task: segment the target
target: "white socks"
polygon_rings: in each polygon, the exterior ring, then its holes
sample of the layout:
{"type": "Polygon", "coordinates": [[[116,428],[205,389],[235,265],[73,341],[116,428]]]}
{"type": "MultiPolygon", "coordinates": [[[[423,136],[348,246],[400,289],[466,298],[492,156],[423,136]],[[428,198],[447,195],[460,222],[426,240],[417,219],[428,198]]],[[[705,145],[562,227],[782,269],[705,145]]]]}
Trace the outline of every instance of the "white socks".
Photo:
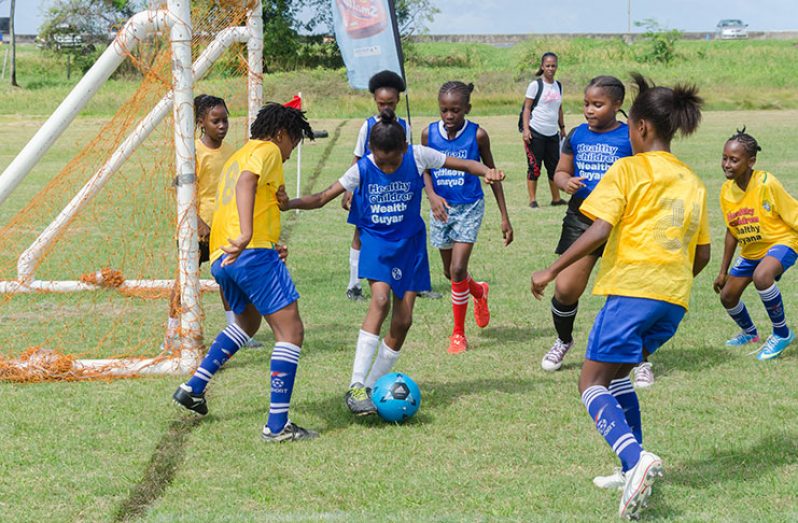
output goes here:
{"type": "Polygon", "coordinates": [[[394,350],[387,346],[383,340],[380,345],[378,353],[367,378],[366,377],[365,386],[373,388],[375,382],[381,377],[391,371],[401,352],[394,350]]]}
{"type": "Polygon", "coordinates": [[[350,247],[349,260],[349,266],[350,270],[349,277],[348,289],[351,289],[359,285],[358,270],[359,272],[359,259],[360,251],[350,247]]]}
{"type": "Polygon", "coordinates": [[[379,336],[365,331],[361,329],[358,337],[355,356],[350,384],[350,387],[356,383],[364,384],[369,370],[371,367],[377,347],[379,344],[379,336]]]}

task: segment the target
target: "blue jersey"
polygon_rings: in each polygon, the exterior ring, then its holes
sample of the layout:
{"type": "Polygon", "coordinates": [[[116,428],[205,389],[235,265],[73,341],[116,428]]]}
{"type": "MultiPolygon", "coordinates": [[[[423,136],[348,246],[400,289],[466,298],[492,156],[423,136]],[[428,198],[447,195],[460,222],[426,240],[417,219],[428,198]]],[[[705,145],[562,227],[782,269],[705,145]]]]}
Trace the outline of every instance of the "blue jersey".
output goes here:
{"type": "MultiPolygon", "coordinates": [[[[479,177],[451,169],[431,169],[434,190],[437,195],[443,198],[450,204],[468,204],[483,199],[484,195],[479,177]]],[[[480,161],[479,147],[477,141],[477,132],[480,126],[467,120],[465,126],[454,140],[449,140],[447,136],[441,132],[440,123],[436,122],[430,124],[428,130],[428,146],[444,153],[448,156],[468,160],[480,161]]]]}
{"type": "Polygon", "coordinates": [[[369,159],[365,157],[358,161],[360,181],[358,188],[353,192],[352,208],[357,219],[356,226],[367,231],[372,235],[387,240],[397,240],[411,237],[426,229],[421,214],[421,198],[424,184],[415,162],[412,148],[408,148],[398,169],[390,174],[385,174],[369,159]]]}
{"type": "MultiPolygon", "coordinates": [[[[370,139],[370,135],[374,126],[378,121],[376,116],[372,116],[366,120],[367,126],[366,136],[364,144],[364,152],[363,157],[368,156],[371,152],[369,145],[370,139]]],[[[397,120],[405,131],[406,136],[407,134],[407,124],[405,120],[397,116],[397,120]]]]}
{"type": "Polygon", "coordinates": [[[567,137],[563,147],[563,152],[574,156],[574,177],[583,177],[582,182],[586,185],[573,194],[574,198],[583,200],[589,195],[599,182],[612,164],[619,159],[633,154],[629,137],[627,124],[622,123],[615,129],[609,132],[599,133],[590,130],[588,124],[584,123],[574,129],[567,137]]]}

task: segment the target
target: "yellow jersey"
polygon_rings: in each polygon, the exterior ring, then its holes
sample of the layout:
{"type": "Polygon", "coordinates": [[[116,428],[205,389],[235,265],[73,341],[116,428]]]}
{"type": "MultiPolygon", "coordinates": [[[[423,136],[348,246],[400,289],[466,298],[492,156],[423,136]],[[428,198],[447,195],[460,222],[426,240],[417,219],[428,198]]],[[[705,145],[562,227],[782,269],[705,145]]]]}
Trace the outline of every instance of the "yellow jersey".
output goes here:
{"type": "Polygon", "coordinates": [[[279,148],[272,142],[252,139],[232,155],[223,166],[216,196],[216,207],[211,227],[210,244],[210,261],[213,262],[225,253],[220,248],[228,243],[228,239],[237,239],[241,234],[236,195],[236,185],[241,172],[249,171],[255,174],[258,178],[254,203],[252,239],[246,248],[272,248],[280,239],[280,213],[276,196],[277,189],[285,184],[282,158],[279,148]]]}
{"type": "Polygon", "coordinates": [[[741,250],[740,255],[745,258],[754,260],[763,258],[771,246],[778,244],[785,245],[798,252],[798,201],[791,196],[771,173],[759,170],[754,170],[745,192],[732,180],[728,180],[723,184],[720,194],[720,204],[727,228],[737,240],[741,250]]]}
{"type": "Polygon", "coordinates": [[[206,224],[211,225],[215,206],[216,194],[221,171],[226,161],[235,151],[233,146],[223,143],[216,149],[209,148],[200,140],[195,140],[197,181],[196,186],[198,207],[197,214],[206,224]]]}
{"type": "Polygon", "coordinates": [[[653,299],[675,304],[687,309],[693,280],[693,265],[696,245],[710,244],[709,222],[706,206],[706,189],[703,183],[691,169],[672,154],[664,151],[653,151],[619,159],[610,168],[579,209],[591,219],[601,219],[613,225],[603,255],[593,293],[599,295],[614,295],[653,299]]]}

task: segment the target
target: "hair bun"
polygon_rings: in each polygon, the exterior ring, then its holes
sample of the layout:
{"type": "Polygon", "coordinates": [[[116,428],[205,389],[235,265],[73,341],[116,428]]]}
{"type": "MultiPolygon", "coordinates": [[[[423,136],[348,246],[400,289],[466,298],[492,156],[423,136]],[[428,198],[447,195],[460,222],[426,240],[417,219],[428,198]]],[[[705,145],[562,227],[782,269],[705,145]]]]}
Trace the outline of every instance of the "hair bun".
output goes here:
{"type": "Polygon", "coordinates": [[[379,114],[381,123],[388,125],[397,122],[397,117],[394,111],[390,108],[386,108],[381,111],[380,116],[379,114]]]}

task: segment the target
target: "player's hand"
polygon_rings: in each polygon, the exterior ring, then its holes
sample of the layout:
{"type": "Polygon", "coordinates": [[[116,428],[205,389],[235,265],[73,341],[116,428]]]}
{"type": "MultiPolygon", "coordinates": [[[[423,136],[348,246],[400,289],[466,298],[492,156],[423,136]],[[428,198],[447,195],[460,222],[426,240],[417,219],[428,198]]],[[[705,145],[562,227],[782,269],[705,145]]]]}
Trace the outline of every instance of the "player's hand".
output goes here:
{"type": "Polygon", "coordinates": [[[532,136],[531,131],[532,130],[528,127],[524,129],[523,134],[522,132],[523,141],[527,143],[531,143],[532,136]]]}
{"type": "Polygon", "coordinates": [[[543,296],[543,291],[548,284],[555,279],[554,273],[548,269],[545,270],[534,272],[531,279],[531,292],[536,299],[541,300],[543,296]]]}
{"type": "Polygon", "coordinates": [[[353,193],[348,191],[346,191],[343,196],[341,200],[341,205],[343,209],[349,211],[351,206],[351,202],[353,197],[353,193]]]}
{"type": "Polygon", "coordinates": [[[201,242],[208,242],[210,233],[210,228],[206,222],[198,217],[197,220],[197,226],[198,240],[201,242]]]}
{"type": "Polygon", "coordinates": [[[719,274],[714,281],[713,286],[714,291],[719,294],[722,289],[725,285],[728,277],[728,275],[724,273],[725,274],[719,274]]]}
{"type": "Polygon", "coordinates": [[[278,255],[280,260],[285,263],[287,259],[288,255],[288,246],[279,244],[275,246],[276,251],[277,249],[278,255]]]}
{"type": "Polygon", "coordinates": [[[505,179],[505,175],[503,171],[495,169],[489,169],[485,176],[485,183],[490,184],[503,181],[505,179]]]}
{"type": "Polygon", "coordinates": [[[567,194],[572,195],[585,186],[585,184],[581,181],[585,179],[585,177],[571,177],[564,188],[564,190],[567,194]]]}
{"type": "Polygon", "coordinates": [[[249,243],[250,239],[242,235],[235,240],[227,238],[229,245],[223,246],[221,248],[227,255],[224,259],[221,264],[223,267],[234,263],[249,243]]]}
{"type": "Polygon", "coordinates": [[[504,245],[505,247],[511,244],[514,238],[513,233],[513,229],[509,221],[510,220],[503,220],[501,224],[502,235],[504,240],[504,245]]]}
{"type": "Polygon", "coordinates": [[[448,211],[450,207],[447,201],[443,198],[436,195],[429,196],[430,203],[430,207],[434,218],[440,222],[444,223],[448,221],[448,211]]]}
{"type": "Polygon", "coordinates": [[[278,208],[282,211],[288,210],[288,205],[289,199],[284,185],[281,185],[276,192],[275,195],[278,204],[278,208]]]}

